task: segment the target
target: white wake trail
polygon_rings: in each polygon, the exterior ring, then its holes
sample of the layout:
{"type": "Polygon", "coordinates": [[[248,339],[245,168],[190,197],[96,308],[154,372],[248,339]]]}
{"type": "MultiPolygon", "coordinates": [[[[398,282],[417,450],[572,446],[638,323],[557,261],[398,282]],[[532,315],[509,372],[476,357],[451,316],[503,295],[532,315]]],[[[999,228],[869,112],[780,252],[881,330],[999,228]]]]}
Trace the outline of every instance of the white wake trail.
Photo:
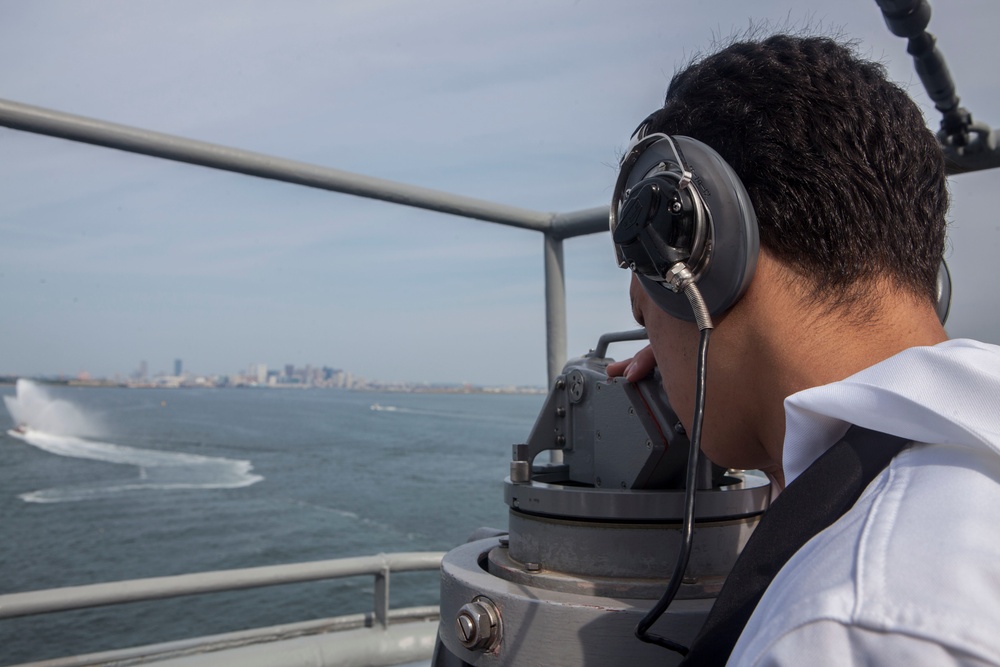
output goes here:
{"type": "Polygon", "coordinates": [[[245,487],[261,481],[263,477],[252,473],[251,461],[138,448],[83,438],[66,432],[74,427],[85,433],[99,430],[88,416],[71,403],[53,398],[38,384],[18,379],[16,397],[4,397],[5,405],[19,426],[8,431],[9,435],[37,448],[55,455],[138,467],[138,479],[126,481],[108,481],[89,485],[45,489],[20,495],[23,501],[44,503],[86,500],[132,491],[161,489],[220,489],[245,487]]]}

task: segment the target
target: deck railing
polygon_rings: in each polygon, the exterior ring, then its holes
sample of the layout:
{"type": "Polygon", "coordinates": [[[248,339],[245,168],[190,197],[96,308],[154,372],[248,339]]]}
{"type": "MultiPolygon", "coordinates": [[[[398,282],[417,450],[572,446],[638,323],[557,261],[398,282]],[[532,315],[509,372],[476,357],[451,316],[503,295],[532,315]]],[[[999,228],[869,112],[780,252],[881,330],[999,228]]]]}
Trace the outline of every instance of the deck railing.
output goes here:
{"type": "MultiPolygon", "coordinates": [[[[221,648],[229,649],[283,639],[370,627],[385,633],[392,622],[431,621],[438,619],[438,608],[425,606],[400,609],[390,609],[390,573],[437,570],[445,552],[408,552],[388,554],[140,579],[0,595],[0,619],[4,619],[151,600],[367,575],[374,577],[374,606],[371,614],[356,614],[306,622],[172,642],[161,645],[120,649],[106,653],[52,660],[42,664],[52,667],[114,663],[155,656],[183,656],[221,648]]],[[[366,635],[358,644],[370,647],[379,645],[366,635]]]]}

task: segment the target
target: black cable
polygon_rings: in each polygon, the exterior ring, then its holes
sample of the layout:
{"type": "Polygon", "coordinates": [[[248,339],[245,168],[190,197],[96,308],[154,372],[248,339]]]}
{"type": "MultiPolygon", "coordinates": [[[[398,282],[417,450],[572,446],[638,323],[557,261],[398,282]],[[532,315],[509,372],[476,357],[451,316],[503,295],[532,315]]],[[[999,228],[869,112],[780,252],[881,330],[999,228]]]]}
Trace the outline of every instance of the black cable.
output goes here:
{"type": "Polygon", "coordinates": [[[693,426],[691,434],[686,474],[685,504],[682,528],[682,545],[668,587],[658,602],[636,626],[635,635],[641,641],[658,645],[685,656],[689,651],[688,647],[661,636],[646,632],[660,618],[672,602],[680,588],[690,555],[693,538],[694,513],[696,482],[704,409],[707,368],[707,354],[710,334],[712,330],[709,326],[701,330],[697,365],[695,403],[693,426]]]}

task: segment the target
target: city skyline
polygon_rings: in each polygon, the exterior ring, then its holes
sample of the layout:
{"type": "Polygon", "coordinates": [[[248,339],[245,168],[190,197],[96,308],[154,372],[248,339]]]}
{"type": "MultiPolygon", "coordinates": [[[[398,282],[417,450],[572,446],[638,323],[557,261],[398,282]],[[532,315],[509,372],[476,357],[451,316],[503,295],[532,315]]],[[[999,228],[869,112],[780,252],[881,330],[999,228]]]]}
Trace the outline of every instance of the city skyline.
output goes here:
{"type": "Polygon", "coordinates": [[[196,369],[186,368],[182,359],[174,358],[173,371],[163,370],[150,372],[148,362],[144,359],[130,372],[116,372],[109,375],[97,375],[84,370],[73,373],[23,375],[0,372],[0,384],[10,384],[20,378],[49,382],[114,386],[172,388],[189,387],[234,387],[249,386],[279,388],[297,387],[306,388],[328,388],[407,391],[424,389],[461,388],[484,390],[523,391],[534,393],[545,391],[546,386],[508,383],[452,382],[437,382],[426,380],[372,378],[345,368],[307,363],[301,366],[290,363],[273,366],[262,363],[248,363],[244,368],[222,373],[201,373],[196,369]]]}

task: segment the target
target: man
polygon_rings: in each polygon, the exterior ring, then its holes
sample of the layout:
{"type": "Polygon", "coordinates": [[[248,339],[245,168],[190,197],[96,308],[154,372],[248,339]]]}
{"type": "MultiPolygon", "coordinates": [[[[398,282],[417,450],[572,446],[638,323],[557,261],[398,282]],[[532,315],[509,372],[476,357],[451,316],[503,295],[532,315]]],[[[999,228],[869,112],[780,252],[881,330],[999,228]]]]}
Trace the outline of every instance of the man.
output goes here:
{"type": "MultiPolygon", "coordinates": [[[[854,425],[912,440],[875,478],[848,512],[797,551],[771,582],[738,639],[728,665],[973,665],[1000,664],[1000,347],[967,340],[949,340],[935,311],[936,276],[943,255],[947,199],[943,157],[917,106],[874,65],[829,38],[776,36],[759,41],[737,42],[674,75],[663,108],[649,119],[649,132],[692,137],[716,150],[741,178],[757,215],[761,245],[755,273],[743,297],[715,318],[708,363],[702,451],[719,466],[765,470],[779,489],[792,484],[854,425]]],[[[699,334],[695,323],[673,317],[658,306],[649,290],[667,288],[640,282],[633,273],[630,292],[634,317],[649,333],[650,346],[631,359],[610,365],[609,373],[637,381],[658,365],[668,397],[690,432],[699,334]]]]}

